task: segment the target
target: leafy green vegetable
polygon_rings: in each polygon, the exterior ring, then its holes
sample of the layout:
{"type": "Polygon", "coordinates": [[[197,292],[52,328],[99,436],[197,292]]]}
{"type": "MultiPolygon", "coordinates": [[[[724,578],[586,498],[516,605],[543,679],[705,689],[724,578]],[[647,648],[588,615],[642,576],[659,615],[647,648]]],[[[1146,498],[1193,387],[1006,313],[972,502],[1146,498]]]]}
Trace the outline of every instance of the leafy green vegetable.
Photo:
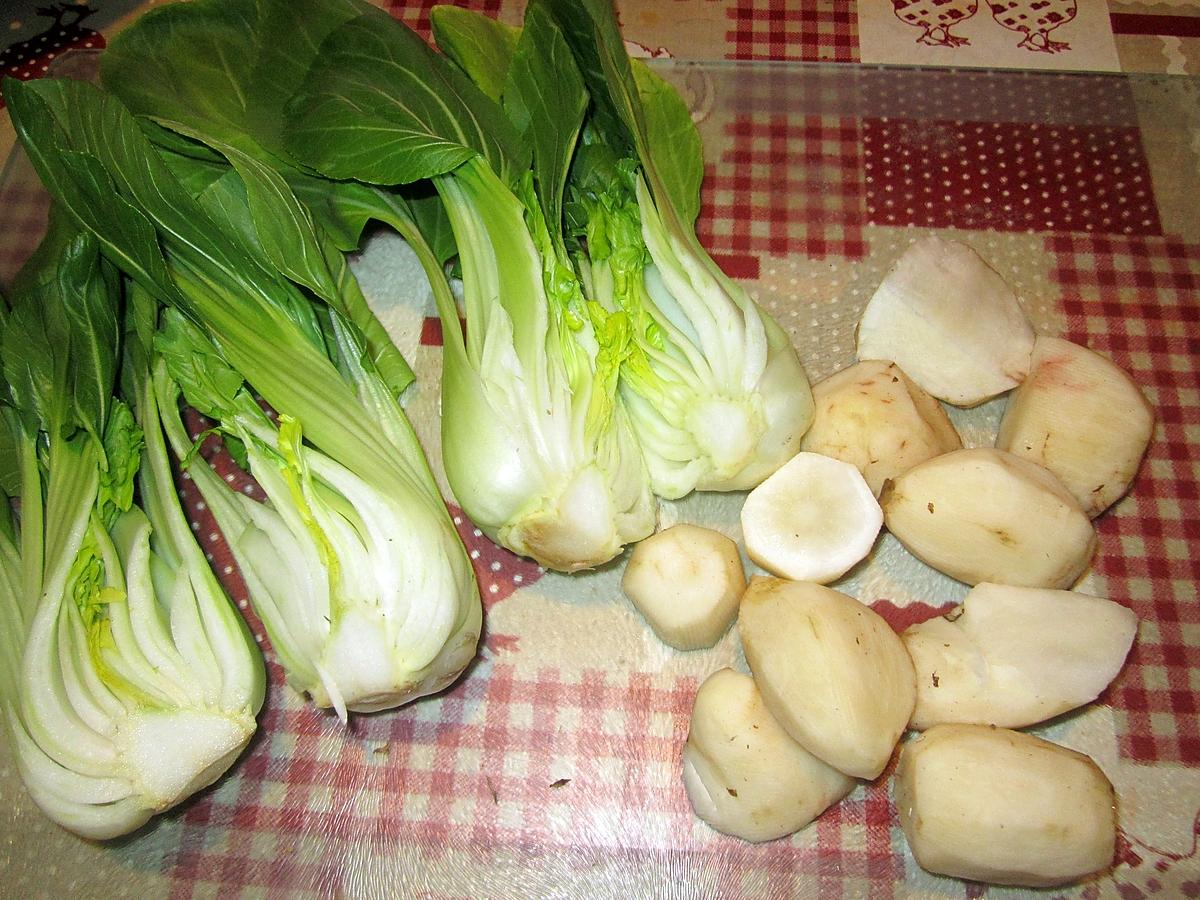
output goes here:
{"type": "Polygon", "coordinates": [[[7,93],[19,135],[56,201],[96,238],[103,253],[156,301],[172,308],[154,345],[163,360],[155,366],[154,388],[175,453],[190,459],[193,475],[232,548],[293,685],[343,715],[397,705],[446,686],[472,658],[479,635],[481,610],[470,564],[409,423],[376,369],[364,335],[334,307],[317,306],[289,275],[320,288],[321,258],[330,244],[316,237],[307,256],[277,265],[284,242],[252,208],[265,197],[294,213],[277,227],[301,240],[310,237],[302,206],[290,203],[284,183],[226,146],[239,165],[193,198],[119,101],[83,83],[41,81],[17,86],[7,93]],[[253,504],[206,471],[189,449],[175,409],[180,389],[193,405],[218,419],[220,429],[240,442],[271,503],[253,504]],[[257,408],[247,388],[254,388],[279,414],[278,425],[257,408]]]}
{"type": "Polygon", "coordinates": [[[546,0],[579,63],[594,102],[588,133],[608,152],[593,152],[573,169],[570,206],[579,230],[586,234],[591,297],[610,311],[623,311],[634,324],[635,349],[622,369],[621,387],[658,496],[675,498],[694,490],[734,490],[751,488],[795,454],[814,410],[807,379],[786,333],[707,255],[694,231],[702,172],[701,142],[683,101],[671,87],[645,65],[629,59],[610,0],[546,0]],[[614,162],[630,153],[635,167],[614,162]]]}
{"type": "Polygon", "coordinates": [[[33,799],[54,821],[83,836],[104,839],[126,834],[215,780],[228,768],[252,735],[265,690],[265,671],[255,643],[206,563],[179,505],[145,368],[146,356],[135,331],[121,363],[121,281],[90,234],[71,230],[57,217],[49,237],[23,271],[0,344],[7,381],[0,403],[0,422],[16,454],[21,505],[19,534],[5,510],[0,542],[0,701],[18,768],[33,799]],[[119,367],[134,396],[136,411],[115,396],[119,367]]]}
{"type": "Polygon", "coordinates": [[[373,216],[382,217],[411,233],[417,229],[402,204],[391,203],[356,188],[314,178],[296,168],[279,149],[271,106],[256,99],[273,91],[287,91],[304,70],[299,46],[320,41],[325,29],[370,7],[365,3],[289,4],[300,30],[286,59],[278,50],[278,41],[265,39],[279,4],[258,5],[252,0],[203,0],[193,3],[168,5],[147,13],[114,40],[103,56],[101,69],[104,85],[135,112],[153,118],[142,127],[165,152],[165,161],[199,193],[232,166],[244,183],[259,243],[274,265],[342,312],[364,332],[378,371],[397,395],[413,380],[411,371],[368,306],[341,252],[356,249],[358,240],[327,233],[344,225],[339,207],[373,201],[373,216]],[[313,206],[301,205],[296,192],[305,192],[313,206]],[[180,162],[178,155],[194,156],[188,166],[180,162]]]}
{"type": "Polygon", "coordinates": [[[528,157],[514,137],[513,130],[494,105],[479,102],[479,90],[459,70],[449,65],[413,33],[382,11],[374,10],[340,25],[325,38],[321,53],[308,73],[301,93],[293,97],[286,108],[285,145],[292,156],[332,178],[350,178],[374,184],[403,184],[445,173],[478,154],[510,185],[527,166],[528,157]],[[369,78],[351,77],[350,73],[370,65],[369,78]]]}
{"type": "MultiPolygon", "coordinates": [[[[472,57],[495,44],[486,40],[459,44],[461,69],[432,51],[408,29],[387,17],[363,16],[331,31],[300,92],[288,104],[293,119],[284,141],[291,156],[329,175],[395,186],[431,176],[452,225],[462,270],[467,328],[464,335],[449,291],[436,292],[443,327],[443,459],[451,488],[471,519],[493,539],[552,568],[569,571],[601,564],[654,528],[655,509],[639,452],[614,386],[628,333],[601,308],[586,303],[561,230],[563,188],[588,101],[565,41],[543,7],[534,2],[502,77],[495,65],[472,57]],[[503,83],[499,105],[462,74],[491,65],[494,84],[503,83]]],[[[505,32],[491,32],[505,46],[505,32]]]]}
{"type": "Polygon", "coordinates": [[[438,47],[451,59],[457,63],[488,98],[497,103],[501,102],[510,63],[517,47],[520,30],[504,24],[484,14],[460,7],[447,5],[436,5],[430,11],[431,28],[438,47]]]}

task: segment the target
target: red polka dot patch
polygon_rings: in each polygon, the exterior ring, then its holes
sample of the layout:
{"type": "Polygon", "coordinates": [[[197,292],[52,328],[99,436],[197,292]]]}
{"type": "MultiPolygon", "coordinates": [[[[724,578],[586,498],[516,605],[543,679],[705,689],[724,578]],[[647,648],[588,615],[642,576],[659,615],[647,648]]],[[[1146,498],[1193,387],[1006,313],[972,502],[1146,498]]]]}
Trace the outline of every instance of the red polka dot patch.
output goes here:
{"type": "Polygon", "coordinates": [[[39,13],[47,18],[47,29],[31,38],[13,45],[0,52],[0,74],[22,80],[30,80],[47,74],[55,59],[69,49],[102,49],[107,45],[102,34],[82,25],[83,20],[95,11],[78,4],[61,3],[39,9],[39,13]]]}
{"type": "Polygon", "coordinates": [[[863,144],[868,219],[874,224],[1004,231],[1042,230],[1159,236],[1162,232],[1145,155],[1136,128],[1113,126],[1047,125],[1005,122],[920,122],[882,118],[865,120],[863,144]]]}
{"type": "Polygon", "coordinates": [[[521,557],[495,544],[476,528],[459,508],[451,504],[450,509],[454,523],[464,543],[473,564],[484,606],[488,608],[507,597],[520,587],[534,583],[543,575],[545,570],[532,560],[521,557]]]}

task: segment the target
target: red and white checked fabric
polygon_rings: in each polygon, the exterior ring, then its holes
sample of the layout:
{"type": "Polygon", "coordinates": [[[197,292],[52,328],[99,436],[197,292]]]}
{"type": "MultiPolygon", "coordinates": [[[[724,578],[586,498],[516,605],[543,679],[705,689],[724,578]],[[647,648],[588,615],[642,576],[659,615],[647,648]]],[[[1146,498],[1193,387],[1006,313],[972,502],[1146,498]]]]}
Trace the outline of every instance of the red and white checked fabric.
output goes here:
{"type": "Polygon", "coordinates": [[[1047,249],[1054,257],[1053,275],[1063,289],[1062,307],[1067,317],[1067,337],[1110,356],[1146,389],[1158,417],[1155,437],[1136,483],[1117,514],[1098,520],[1101,541],[1095,568],[1107,583],[1107,596],[1128,605],[1144,623],[1125,670],[1106,694],[1117,716],[1120,753],[1135,761],[1200,766],[1200,553],[1200,351],[1200,246],[1173,238],[1058,234],[1047,238],[1047,249]]]}
{"type": "Polygon", "coordinates": [[[553,878],[565,861],[568,873],[616,861],[623,867],[660,866],[684,884],[729,897],[791,896],[815,886],[847,896],[886,895],[903,874],[893,807],[885,786],[866,787],[821,818],[803,841],[750,845],[698,827],[678,786],[679,756],[697,683],[641,673],[589,670],[569,675],[551,668],[524,675],[511,666],[485,658],[453,692],[386,717],[358,717],[347,734],[337,720],[274,692],[251,752],[218,788],[159,825],[173,832],[165,868],[183,897],[221,888],[332,894],[413,890],[440,897],[446,889],[462,894],[461,867],[503,871],[505,858],[518,859],[525,885],[481,880],[478,896],[548,896],[561,886],[553,878]]]}
{"type": "MultiPolygon", "coordinates": [[[[639,896],[650,883],[666,891],[736,897],[893,896],[913,872],[884,783],[863,787],[793,839],[754,847],[714,833],[692,817],[679,784],[679,757],[698,676],[668,673],[647,660],[570,668],[522,655],[524,633],[487,633],[479,659],[446,694],[385,715],[356,717],[348,730],[286,690],[276,664],[259,734],[230,776],[110,855],[122,865],[163,872],[175,896],[332,894],[522,896],[561,894],[567,884],[639,896]],[[465,891],[462,873],[472,873],[477,890],[465,891]]],[[[1146,623],[1129,666],[1101,701],[1112,706],[1121,759],[1156,766],[1200,767],[1196,704],[1200,691],[1196,584],[1200,433],[1196,304],[1200,289],[1200,246],[1163,235],[1157,216],[1105,223],[1088,198],[1071,197],[1073,219],[1030,217],[1012,229],[1053,231],[1045,240],[1070,337],[1112,356],[1148,388],[1159,414],[1159,433],[1130,499],[1098,522],[1102,543],[1096,566],[1107,595],[1129,604],[1146,623]]],[[[1125,137],[1138,122],[1127,91],[1118,81],[1008,77],[1002,85],[965,71],[951,80],[930,76],[930,91],[891,90],[888,80],[828,87],[830,96],[785,94],[787,115],[779,115],[780,94],[749,92],[717,127],[719,152],[710,158],[700,236],[732,275],[755,280],[760,257],[863,258],[899,233],[867,205],[879,197],[875,152],[936,137],[937,165],[979,166],[970,141],[995,140],[1006,166],[1035,163],[1034,146],[1012,147],[1021,135],[1083,147],[1097,166],[1108,152],[1131,178],[1146,171],[1143,147],[1125,137]],[[1021,123],[1060,122],[1057,136],[1021,123]]],[[[712,2],[725,15],[730,58],[857,58],[851,3],[812,2],[805,17],[772,2],[712,2]]],[[[454,510],[493,621],[544,573],[491,544],[454,510]]],[[[1170,891],[1158,877],[1196,863],[1195,847],[1153,861],[1143,846],[1126,845],[1106,892],[1130,897],[1170,891]],[[1130,877],[1153,866],[1149,879],[1130,877]]],[[[245,590],[191,483],[181,485],[195,528],[232,595],[244,603],[245,590]]],[[[893,223],[972,229],[1005,227],[1003,222],[953,211],[970,197],[958,190],[937,217],[893,223]]],[[[0,264],[23,257],[22,234],[37,227],[38,211],[14,226],[13,207],[5,208],[6,238],[0,264]]],[[[428,37],[428,3],[391,3],[392,11],[428,37]]],[[[933,610],[876,604],[896,629],[933,610]]],[[[1107,161],[1105,197],[1132,196],[1107,161]]],[[[216,458],[220,472],[254,497],[254,484],[216,458]]],[[[7,198],[31,211],[38,203],[6,182],[7,198]]],[[[1043,176],[1073,174],[1043,152],[1043,176]]],[[[1180,893],[1200,895],[1200,879],[1176,880],[1180,893]]],[[[495,15],[505,4],[489,0],[474,7],[495,15]]],[[[1100,896],[1100,885],[1077,893],[1100,896]]]]}
{"type": "Polygon", "coordinates": [[[732,0],[726,7],[725,13],[730,25],[726,35],[728,49],[726,57],[731,59],[854,62],[859,61],[857,17],[853,0],[814,0],[788,3],[777,0],[732,0]]]}
{"type": "MultiPolygon", "coordinates": [[[[439,4],[439,0],[386,0],[384,6],[393,17],[405,23],[426,40],[432,42],[431,18],[430,14],[433,7],[439,4]]],[[[474,10],[496,18],[504,4],[501,0],[459,0],[452,5],[474,10]]]]}
{"type": "MultiPolygon", "coordinates": [[[[706,4],[703,14],[711,20],[714,28],[725,28],[725,59],[858,62],[857,19],[853,0],[809,0],[805,2],[779,2],[775,0],[722,0],[706,4]]],[[[431,38],[430,11],[437,0],[386,0],[385,8],[427,40],[431,38]]],[[[497,17],[503,12],[518,16],[522,4],[490,0],[469,0],[457,4],[497,17]]],[[[617,4],[623,20],[645,8],[631,2],[617,4]]],[[[675,55],[686,56],[686,52],[669,40],[649,42],[648,46],[664,46],[675,55]]],[[[670,19],[672,5],[681,6],[680,0],[659,4],[660,14],[670,19]]]]}
{"type": "Polygon", "coordinates": [[[724,125],[723,152],[708,164],[702,190],[703,211],[697,230],[706,247],[714,252],[751,260],[729,273],[738,277],[757,277],[757,258],[764,254],[779,256],[800,253],[816,258],[839,256],[857,260],[867,253],[862,233],[863,183],[859,128],[853,118],[821,115],[787,117],[772,113],[747,113],[724,125]]]}

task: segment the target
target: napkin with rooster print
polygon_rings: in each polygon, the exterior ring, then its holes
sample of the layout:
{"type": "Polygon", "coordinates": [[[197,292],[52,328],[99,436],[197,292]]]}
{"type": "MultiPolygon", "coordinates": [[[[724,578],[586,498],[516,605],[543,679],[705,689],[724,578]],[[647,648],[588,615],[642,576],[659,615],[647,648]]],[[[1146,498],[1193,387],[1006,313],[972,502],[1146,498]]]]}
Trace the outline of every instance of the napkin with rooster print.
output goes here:
{"type": "Polygon", "coordinates": [[[860,53],[863,63],[1085,71],[1120,71],[1106,0],[857,0],[860,53]]]}

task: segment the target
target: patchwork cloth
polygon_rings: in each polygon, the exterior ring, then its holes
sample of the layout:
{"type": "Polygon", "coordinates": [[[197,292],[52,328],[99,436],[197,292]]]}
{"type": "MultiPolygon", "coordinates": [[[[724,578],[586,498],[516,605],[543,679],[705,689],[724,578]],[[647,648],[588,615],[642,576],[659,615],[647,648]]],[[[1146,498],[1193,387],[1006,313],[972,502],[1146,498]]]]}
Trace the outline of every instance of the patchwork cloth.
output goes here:
{"type": "MultiPolygon", "coordinates": [[[[787,329],[815,379],[853,360],[853,324],[884,271],[912,239],[931,231],[974,245],[1017,289],[1035,325],[1108,354],[1143,386],[1158,415],[1154,441],[1131,494],[1097,522],[1101,547],[1084,589],[1128,605],[1142,621],[1136,646],[1122,675],[1090,709],[1036,730],[1093,756],[1116,785],[1121,801],[1120,858],[1111,875],[1060,892],[1071,897],[1200,896],[1200,714],[1200,488],[1200,222],[1183,199],[1198,196],[1200,125],[1191,81],[1010,74],[1001,81],[979,74],[720,64],[662,68],[688,99],[705,139],[707,171],[698,233],[711,252],[787,329]]],[[[189,479],[180,478],[181,497],[211,561],[268,652],[271,686],[259,733],[238,765],[214,787],[121,843],[104,847],[83,844],[47,823],[27,800],[10,761],[0,771],[0,804],[12,811],[6,847],[6,888],[20,897],[50,890],[88,896],[475,896],[961,897],[984,890],[921,873],[900,834],[888,777],[864,786],[794,837],[756,847],[718,834],[692,816],[680,782],[680,755],[696,687],[720,666],[746,667],[734,633],[711,650],[682,654],[663,647],[619,591],[620,567],[573,577],[555,575],[492,545],[452,504],[451,511],[475,565],[485,606],[485,633],[478,660],[443,695],[343,725],[287,689],[223,541],[189,479]]],[[[355,269],[420,376],[407,407],[436,467],[440,328],[421,286],[367,277],[392,251],[373,243],[355,269]]],[[[676,10],[719,9],[742,57],[783,52],[765,33],[789,33],[814,53],[849,54],[854,29],[848,3],[817,3],[809,15],[765,15],[777,4],[674,0],[676,10]]],[[[838,586],[870,604],[898,629],[944,610],[965,592],[885,540],[867,564],[838,586]]],[[[19,155],[0,179],[0,278],[8,278],[36,241],[45,205],[19,155]]],[[[739,536],[737,495],[667,503],[662,524],[686,519],[739,536]]],[[[955,417],[969,444],[989,441],[1004,401],[955,417]]],[[[236,488],[260,499],[253,483],[210,445],[204,451],[236,488]]],[[[427,7],[406,3],[393,12],[427,30],[427,7]]],[[[478,6],[511,17],[510,5],[478,6]]]]}

